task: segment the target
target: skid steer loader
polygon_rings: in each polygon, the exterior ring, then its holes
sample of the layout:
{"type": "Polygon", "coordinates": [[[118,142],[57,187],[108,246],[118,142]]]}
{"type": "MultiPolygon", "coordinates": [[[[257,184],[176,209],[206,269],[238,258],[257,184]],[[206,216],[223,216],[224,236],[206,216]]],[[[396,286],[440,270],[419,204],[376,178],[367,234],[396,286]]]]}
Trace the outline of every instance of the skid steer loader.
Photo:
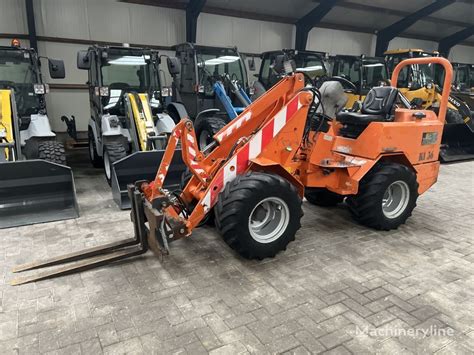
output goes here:
{"type": "MultiPolygon", "coordinates": [[[[172,93],[174,101],[183,103],[187,112],[183,114],[174,113],[175,121],[177,123],[188,115],[194,122],[200,147],[204,147],[211,140],[213,135],[234,118],[234,113],[239,113],[250,104],[248,78],[245,64],[243,58],[235,47],[220,47],[200,46],[190,43],[184,43],[174,46],[179,65],[181,69],[178,73],[171,73],[173,77],[172,93]]],[[[174,111],[171,107],[170,112],[174,111]]]]}
{"type": "MultiPolygon", "coordinates": [[[[56,134],[52,132],[47,114],[45,96],[50,88],[43,81],[40,59],[34,49],[22,48],[17,40],[13,40],[11,47],[0,46],[0,228],[4,228],[74,218],[79,216],[72,171],[66,164],[64,145],[56,140],[56,134]]],[[[64,78],[65,74],[63,61],[48,59],[50,77],[55,78],[64,78]]]]}
{"type": "Polygon", "coordinates": [[[323,52],[311,51],[301,51],[290,49],[281,49],[262,53],[261,58],[262,59],[258,75],[256,75],[257,80],[253,83],[254,93],[251,99],[255,99],[262,95],[280,80],[281,74],[274,69],[276,58],[283,55],[288,61],[294,61],[295,69],[304,74],[307,84],[314,84],[318,87],[318,82],[322,79],[328,76],[328,71],[327,54],[323,52]]]}
{"type": "MultiPolygon", "coordinates": [[[[162,157],[169,137],[175,124],[164,108],[165,104],[160,82],[160,57],[157,51],[144,48],[124,47],[107,47],[95,45],[84,51],[79,51],[77,57],[77,65],[79,69],[88,70],[88,79],[91,116],[88,126],[89,152],[91,162],[94,167],[104,167],[105,176],[112,189],[113,198],[121,209],[129,209],[130,205],[126,189],[127,184],[143,179],[149,179],[153,176],[162,157]]],[[[166,181],[167,186],[178,186],[184,167],[181,161],[181,154],[178,148],[174,156],[175,164],[166,181]]]]}
{"type": "Polygon", "coordinates": [[[13,271],[18,272],[75,261],[78,263],[62,266],[54,270],[15,279],[11,283],[15,285],[39,280],[82,270],[143,253],[150,249],[159,255],[168,254],[172,243],[176,240],[192,236],[193,231],[208,214],[214,212],[216,225],[226,243],[244,258],[255,259],[273,257],[295,239],[303,212],[301,208],[303,195],[311,203],[328,206],[346,200],[353,217],[363,225],[380,230],[396,229],[410,217],[419,196],[429,189],[437,180],[440,163],[438,159],[452,76],[452,65],[445,58],[415,58],[401,62],[394,70],[390,86],[373,88],[369,91],[360,112],[340,111],[332,118],[311,108],[321,104],[321,95],[317,88],[305,87],[304,76],[300,73],[287,75],[214,136],[214,148],[207,156],[199,151],[192,122],[186,118],[175,126],[154,181],[138,181],[127,188],[133,202],[131,214],[136,237],[64,256],[18,266],[13,271]],[[438,114],[430,110],[412,109],[409,101],[395,88],[400,71],[405,65],[437,63],[445,67],[446,75],[438,114]],[[177,144],[181,141],[183,160],[193,175],[183,190],[171,192],[163,187],[177,144]]]}
{"type": "Polygon", "coordinates": [[[360,56],[342,55],[337,55],[330,58],[332,77],[330,80],[337,80],[342,84],[348,98],[346,108],[351,108],[364,100],[366,95],[372,87],[387,85],[388,81],[388,72],[384,58],[360,56]]]}
{"type": "MultiPolygon", "coordinates": [[[[449,163],[474,159],[474,122],[472,113],[474,108],[470,106],[455,93],[452,93],[448,98],[449,102],[445,121],[447,125],[444,130],[440,155],[440,159],[442,163],[449,163]]],[[[401,91],[412,103],[415,107],[432,109],[436,111],[438,108],[442,93],[439,83],[444,80],[439,78],[439,73],[442,73],[441,68],[434,64],[422,65],[415,64],[404,69],[400,75],[398,85],[401,91]]],[[[421,49],[399,49],[395,50],[390,50],[385,52],[387,65],[390,73],[399,62],[408,58],[422,58],[440,55],[436,52],[427,52],[421,49]]]]}

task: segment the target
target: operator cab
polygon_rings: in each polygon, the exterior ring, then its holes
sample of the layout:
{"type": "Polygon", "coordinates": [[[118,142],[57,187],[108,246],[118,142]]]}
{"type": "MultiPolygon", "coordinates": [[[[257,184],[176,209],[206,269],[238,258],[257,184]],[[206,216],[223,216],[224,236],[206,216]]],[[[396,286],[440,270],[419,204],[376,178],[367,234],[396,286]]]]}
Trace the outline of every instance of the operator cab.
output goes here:
{"type": "Polygon", "coordinates": [[[161,94],[161,87],[159,77],[159,57],[157,51],[142,48],[124,47],[96,47],[89,50],[89,52],[95,52],[95,55],[91,55],[92,68],[89,72],[89,81],[98,92],[101,102],[99,106],[104,112],[112,115],[116,115],[125,121],[126,112],[124,100],[127,93],[147,93],[150,98],[150,103],[154,116],[163,111],[163,98],[161,94]],[[97,70],[99,75],[95,74],[97,70]]]}
{"type": "Polygon", "coordinates": [[[367,95],[372,87],[384,85],[388,82],[388,72],[383,58],[361,56],[337,55],[331,58],[332,68],[332,73],[333,77],[340,77],[347,80],[353,84],[353,87],[347,83],[341,82],[346,92],[363,96],[367,95]]]}
{"type": "MultiPolygon", "coordinates": [[[[31,121],[31,115],[41,114],[46,116],[46,105],[45,96],[49,91],[49,86],[44,84],[40,68],[41,66],[40,60],[35,50],[31,48],[24,48],[20,47],[19,42],[12,41],[12,46],[0,46],[0,89],[8,89],[13,90],[15,97],[17,112],[20,122],[20,130],[27,130],[31,121]]],[[[65,70],[63,62],[59,60],[48,59],[49,63],[50,75],[52,78],[63,79],[65,70]]]]}
{"type": "Polygon", "coordinates": [[[231,84],[233,82],[236,86],[241,88],[248,94],[249,87],[247,73],[245,64],[241,56],[236,47],[222,47],[202,46],[187,42],[174,46],[176,57],[179,61],[181,67],[180,72],[173,77],[173,95],[175,101],[182,102],[186,108],[187,112],[192,118],[196,118],[200,112],[217,108],[224,113],[225,109],[217,98],[214,86],[216,82],[221,82],[233,105],[236,106],[241,104],[237,96],[233,93],[234,89],[231,84]]]}
{"type": "Polygon", "coordinates": [[[305,76],[306,84],[313,84],[320,81],[323,77],[327,76],[326,53],[313,51],[301,51],[290,49],[283,49],[281,50],[265,52],[261,55],[262,60],[259,73],[257,76],[257,80],[253,85],[255,93],[255,97],[258,97],[277,83],[281,78],[281,74],[274,69],[277,57],[283,55],[289,60],[293,60],[295,67],[295,71],[303,73],[305,76]]]}

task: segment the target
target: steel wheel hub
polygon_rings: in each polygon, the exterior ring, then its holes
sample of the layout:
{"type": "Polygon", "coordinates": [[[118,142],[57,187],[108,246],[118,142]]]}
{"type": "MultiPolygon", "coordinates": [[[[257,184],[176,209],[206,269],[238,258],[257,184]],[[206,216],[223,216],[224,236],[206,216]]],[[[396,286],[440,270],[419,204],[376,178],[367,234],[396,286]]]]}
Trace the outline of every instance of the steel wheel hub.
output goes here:
{"type": "Polygon", "coordinates": [[[104,166],[105,172],[107,179],[110,179],[111,177],[111,168],[109,155],[107,151],[105,151],[104,154],[103,159],[104,157],[104,166]]]}
{"type": "Polygon", "coordinates": [[[400,180],[394,182],[390,185],[389,185],[384,194],[382,202],[382,206],[383,214],[388,218],[393,219],[399,217],[405,210],[408,205],[410,197],[410,191],[408,186],[406,182],[400,180]]]}
{"type": "Polygon", "coordinates": [[[212,141],[212,136],[210,132],[206,130],[204,130],[200,132],[198,143],[199,141],[199,147],[201,151],[203,151],[207,145],[211,143],[212,141]]]}
{"type": "Polygon", "coordinates": [[[249,230],[253,239],[260,243],[270,243],[280,238],[288,226],[290,218],[290,214],[288,206],[282,199],[275,197],[271,197],[264,199],[257,204],[252,211],[249,217],[249,230]]]}

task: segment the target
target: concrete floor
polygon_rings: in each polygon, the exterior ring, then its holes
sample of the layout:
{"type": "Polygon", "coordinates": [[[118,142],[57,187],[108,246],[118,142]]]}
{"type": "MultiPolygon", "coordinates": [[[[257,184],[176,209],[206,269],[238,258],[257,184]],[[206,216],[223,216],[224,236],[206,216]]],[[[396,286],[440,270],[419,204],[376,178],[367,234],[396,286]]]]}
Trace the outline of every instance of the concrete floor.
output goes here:
{"type": "Polygon", "coordinates": [[[75,161],[75,172],[81,215],[80,219],[4,230],[0,234],[0,265],[2,273],[0,288],[0,354],[56,353],[67,354],[163,353],[216,354],[262,353],[412,353],[462,354],[474,352],[474,247],[473,238],[474,162],[442,167],[439,182],[418,200],[418,206],[407,224],[395,231],[378,233],[353,223],[345,206],[329,209],[319,208],[304,202],[303,226],[287,250],[273,259],[260,262],[244,260],[232,252],[211,227],[197,229],[192,238],[174,243],[170,257],[159,260],[150,252],[144,256],[82,273],[15,287],[7,283],[15,276],[9,271],[13,265],[133,236],[128,212],[118,210],[100,170],[91,169],[86,161],[75,161]]]}

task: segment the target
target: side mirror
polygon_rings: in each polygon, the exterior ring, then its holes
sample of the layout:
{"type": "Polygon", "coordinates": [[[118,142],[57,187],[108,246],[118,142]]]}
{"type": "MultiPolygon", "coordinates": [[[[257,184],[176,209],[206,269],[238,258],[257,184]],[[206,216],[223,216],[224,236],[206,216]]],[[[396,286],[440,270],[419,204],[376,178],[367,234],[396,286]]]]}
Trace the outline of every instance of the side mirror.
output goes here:
{"type": "Polygon", "coordinates": [[[78,51],[77,56],[77,68],[83,70],[89,70],[91,67],[91,63],[89,51],[85,50],[80,50],[82,51],[78,51]]]}
{"type": "Polygon", "coordinates": [[[171,76],[178,75],[180,72],[180,63],[177,57],[168,57],[167,60],[167,64],[169,72],[171,76]]]}
{"type": "Polygon", "coordinates": [[[64,62],[61,60],[52,59],[48,59],[48,65],[49,69],[50,77],[54,79],[64,79],[65,77],[65,69],[64,62]]]}
{"type": "Polygon", "coordinates": [[[256,69],[255,60],[253,56],[252,58],[248,59],[248,64],[250,72],[251,71],[255,71],[256,69]]]}

